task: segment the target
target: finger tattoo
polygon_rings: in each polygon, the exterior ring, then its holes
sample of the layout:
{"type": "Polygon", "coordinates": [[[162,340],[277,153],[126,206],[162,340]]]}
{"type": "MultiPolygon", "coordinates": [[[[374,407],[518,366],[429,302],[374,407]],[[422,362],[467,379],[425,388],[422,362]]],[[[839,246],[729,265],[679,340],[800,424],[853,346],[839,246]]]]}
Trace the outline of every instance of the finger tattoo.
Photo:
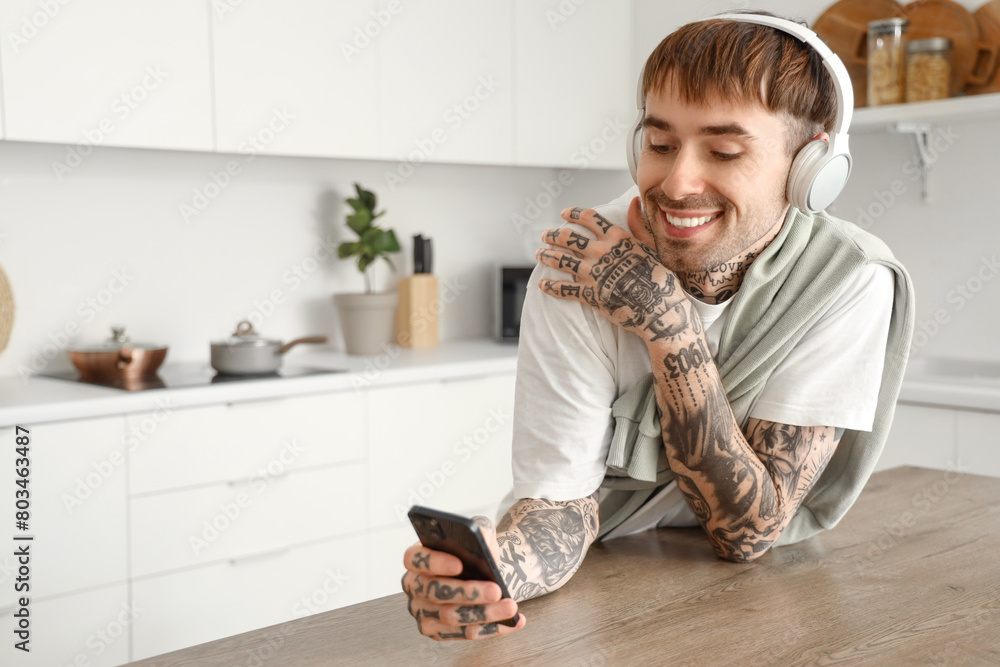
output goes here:
{"type": "Polygon", "coordinates": [[[578,221],[580,218],[583,209],[578,207],[572,209],[570,213],[570,219],[578,221]]]}
{"type": "Polygon", "coordinates": [[[486,612],[484,607],[480,605],[473,605],[471,606],[466,606],[458,607],[456,611],[458,615],[460,623],[480,623],[486,621],[486,612]]]}
{"type": "Polygon", "coordinates": [[[416,568],[421,569],[429,569],[429,560],[430,554],[425,554],[418,552],[415,553],[412,561],[412,565],[416,568]]]}
{"type": "Polygon", "coordinates": [[[603,233],[607,233],[611,229],[612,225],[605,217],[600,214],[595,212],[594,217],[596,223],[603,233]]]}
{"type": "Polygon", "coordinates": [[[489,623],[482,625],[479,634],[480,637],[487,636],[496,635],[499,630],[498,623],[489,623]]]}
{"type": "Polygon", "coordinates": [[[568,268],[575,272],[580,272],[581,260],[570,256],[564,255],[559,259],[559,269],[563,269],[568,268]]]}
{"type": "Polygon", "coordinates": [[[479,590],[473,589],[471,595],[467,593],[463,586],[452,587],[437,581],[431,581],[427,586],[427,597],[433,596],[440,600],[450,600],[461,594],[467,600],[471,601],[476,600],[479,596],[479,590]]]}
{"type": "Polygon", "coordinates": [[[590,239],[575,232],[571,232],[567,244],[568,247],[575,247],[581,249],[581,250],[586,249],[589,244],[590,239]]]}

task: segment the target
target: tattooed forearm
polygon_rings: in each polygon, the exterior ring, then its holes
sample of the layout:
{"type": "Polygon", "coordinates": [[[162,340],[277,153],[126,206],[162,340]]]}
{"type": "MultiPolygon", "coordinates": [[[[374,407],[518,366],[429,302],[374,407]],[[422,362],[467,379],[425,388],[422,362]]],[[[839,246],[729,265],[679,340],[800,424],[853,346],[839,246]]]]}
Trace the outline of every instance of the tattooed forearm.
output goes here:
{"type": "Polygon", "coordinates": [[[669,464],[691,509],[705,529],[718,556],[737,561],[751,560],[768,549],[778,538],[827,463],[835,447],[832,427],[800,427],[750,420],[745,436],[734,417],[703,333],[692,328],[676,338],[650,345],[658,404],[661,409],[661,428],[669,464]]]}
{"type": "Polygon", "coordinates": [[[505,584],[515,600],[519,601],[544,595],[561,587],[578,569],[590,545],[596,537],[598,527],[596,493],[586,498],[563,502],[538,499],[523,499],[514,504],[499,523],[497,529],[497,539],[501,552],[499,564],[505,584]]]}

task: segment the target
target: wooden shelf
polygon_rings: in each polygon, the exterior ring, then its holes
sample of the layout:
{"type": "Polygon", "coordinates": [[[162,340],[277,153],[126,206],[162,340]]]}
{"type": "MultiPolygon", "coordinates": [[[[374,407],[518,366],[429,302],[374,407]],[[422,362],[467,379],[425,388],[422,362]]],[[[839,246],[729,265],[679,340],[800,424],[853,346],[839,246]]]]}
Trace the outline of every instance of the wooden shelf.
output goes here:
{"type": "Polygon", "coordinates": [[[1000,93],[952,98],[934,101],[856,109],[849,131],[851,135],[890,131],[897,123],[935,125],[983,120],[1000,120],[1000,93]]]}

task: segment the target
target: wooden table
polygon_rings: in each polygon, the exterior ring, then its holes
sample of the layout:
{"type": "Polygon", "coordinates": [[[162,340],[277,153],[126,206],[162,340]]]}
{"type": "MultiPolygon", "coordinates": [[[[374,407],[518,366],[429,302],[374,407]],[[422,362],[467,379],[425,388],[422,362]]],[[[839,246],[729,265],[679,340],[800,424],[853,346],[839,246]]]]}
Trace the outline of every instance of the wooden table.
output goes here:
{"type": "Polygon", "coordinates": [[[514,635],[482,641],[437,643],[418,635],[403,593],[208,643],[135,663],[142,666],[261,665],[655,665],[944,664],[1000,665],[1000,480],[959,472],[906,467],[875,474],[854,507],[837,528],[796,545],[775,549],[750,564],[735,564],[716,559],[700,529],[663,529],[596,545],[575,577],[562,589],[549,596],[521,604],[528,626],[514,635]]]}

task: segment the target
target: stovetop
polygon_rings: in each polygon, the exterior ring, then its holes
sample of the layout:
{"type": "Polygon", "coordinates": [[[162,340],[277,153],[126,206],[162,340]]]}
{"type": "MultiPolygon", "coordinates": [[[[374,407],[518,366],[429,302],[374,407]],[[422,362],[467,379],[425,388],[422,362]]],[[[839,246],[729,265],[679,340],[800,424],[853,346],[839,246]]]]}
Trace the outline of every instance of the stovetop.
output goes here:
{"type": "Polygon", "coordinates": [[[248,382],[341,373],[346,372],[342,369],[327,369],[303,367],[285,367],[274,373],[254,375],[228,375],[219,373],[207,364],[191,363],[166,364],[160,368],[155,376],[136,379],[109,381],[83,381],[76,370],[60,372],[45,372],[40,376],[131,391],[139,391],[170,388],[200,387],[223,383],[238,382],[248,382]]]}

